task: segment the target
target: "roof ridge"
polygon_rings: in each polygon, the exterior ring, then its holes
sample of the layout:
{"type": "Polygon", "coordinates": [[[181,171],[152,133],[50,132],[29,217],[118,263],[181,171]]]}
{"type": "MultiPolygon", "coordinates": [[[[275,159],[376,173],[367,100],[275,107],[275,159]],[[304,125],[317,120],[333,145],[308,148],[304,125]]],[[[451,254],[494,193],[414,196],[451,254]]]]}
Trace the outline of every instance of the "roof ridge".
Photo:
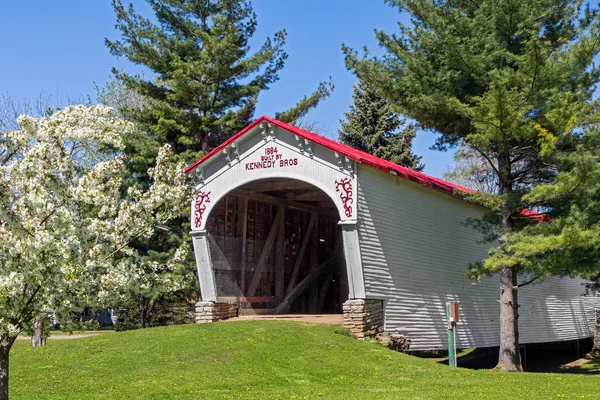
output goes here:
{"type": "MultiPolygon", "coordinates": [[[[258,125],[263,122],[267,122],[342,155],[361,164],[395,175],[429,188],[438,190],[462,199],[465,197],[460,193],[472,194],[476,191],[430,175],[410,169],[373,155],[353,148],[349,146],[317,134],[305,130],[278,120],[263,115],[185,169],[185,173],[189,173],[203,163],[217,154],[258,125]]],[[[522,210],[521,214],[526,217],[540,221],[546,220],[547,217],[543,214],[530,210],[522,210]]]]}
{"type": "Polygon", "coordinates": [[[362,164],[381,170],[388,172],[420,184],[424,186],[452,193],[459,191],[473,194],[473,190],[455,184],[426,174],[422,172],[415,171],[365,152],[355,149],[349,146],[317,134],[269,117],[263,115],[240,131],[196,161],[185,169],[186,174],[190,172],[209,159],[237,140],[246,133],[262,122],[268,122],[279,127],[347,157],[362,164]]]}

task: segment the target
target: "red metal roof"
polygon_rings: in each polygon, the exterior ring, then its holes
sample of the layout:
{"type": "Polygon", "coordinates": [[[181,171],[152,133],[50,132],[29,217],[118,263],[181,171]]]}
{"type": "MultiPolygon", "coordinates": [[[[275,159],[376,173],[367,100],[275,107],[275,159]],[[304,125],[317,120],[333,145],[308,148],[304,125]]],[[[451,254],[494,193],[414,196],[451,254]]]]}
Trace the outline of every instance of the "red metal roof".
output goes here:
{"type": "MultiPolygon", "coordinates": [[[[298,136],[311,141],[361,164],[366,165],[417,183],[423,186],[438,190],[456,196],[461,197],[459,192],[470,193],[474,193],[473,190],[410,169],[372,155],[361,151],[327,138],[266,116],[262,116],[255,121],[192,164],[186,168],[185,172],[189,173],[203,163],[217,154],[251,130],[262,122],[266,122],[288,131],[298,136]]],[[[543,215],[531,210],[523,210],[521,214],[532,219],[542,221],[547,217],[543,215]]]]}

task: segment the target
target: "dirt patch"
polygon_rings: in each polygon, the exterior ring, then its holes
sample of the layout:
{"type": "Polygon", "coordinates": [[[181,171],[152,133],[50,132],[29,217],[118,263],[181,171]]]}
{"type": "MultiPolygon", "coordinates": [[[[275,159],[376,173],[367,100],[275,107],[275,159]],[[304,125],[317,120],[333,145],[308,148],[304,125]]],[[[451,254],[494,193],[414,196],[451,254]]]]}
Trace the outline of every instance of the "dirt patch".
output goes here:
{"type": "MultiPolygon", "coordinates": [[[[76,339],[94,336],[98,336],[98,334],[74,334],[72,335],[52,335],[47,339],[50,340],[65,340],[76,339]]],[[[16,339],[19,340],[29,340],[32,339],[28,336],[20,336],[16,339]]]]}
{"type": "Polygon", "coordinates": [[[600,374],[600,358],[593,358],[589,356],[584,357],[586,358],[582,358],[561,366],[560,371],[561,372],[580,374],[587,374],[596,375],[600,374]]]}
{"type": "Polygon", "coordinates": [[[566,369],[578,366],[584,364],[588,363],[593,360],[592,359],[584,358],[580,358],[580,359],[564,364],[559,367],[562,369],[566,369]]]}

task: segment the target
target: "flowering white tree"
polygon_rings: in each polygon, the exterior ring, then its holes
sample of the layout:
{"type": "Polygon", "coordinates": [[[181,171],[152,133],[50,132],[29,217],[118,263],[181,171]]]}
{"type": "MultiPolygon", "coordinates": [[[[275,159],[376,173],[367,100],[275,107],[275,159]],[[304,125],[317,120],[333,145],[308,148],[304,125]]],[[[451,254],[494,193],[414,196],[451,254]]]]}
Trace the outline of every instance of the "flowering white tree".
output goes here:
{"type": "Polygon", "coordinates": [[[71,106],[40,120],[25,116],[18,117],[20,130],[0,134],[0,400],[8,399],[8,384],[9,350],[20,332],[31,327],[32,321],[44,310],[50,309],[64,313],[86,305],[102,306],[112,303],[123,287],[140,276],[137,269],[140,265],[135,251],[129,245],[134,238],[151,236],[156,225],[182,214],[191,195],[191,188],[183,171],[183,165],[174,166],[169,163],[170,147],[162,148],[156,160],[156,167],[149,171],[153,184],[144,191],[130,188],[123,198],[121,172],[125,160],[113,150],[122,148],[122,136],[132,133],[133,125],[116,117],[111,108],[100,106],[71,106]]]}

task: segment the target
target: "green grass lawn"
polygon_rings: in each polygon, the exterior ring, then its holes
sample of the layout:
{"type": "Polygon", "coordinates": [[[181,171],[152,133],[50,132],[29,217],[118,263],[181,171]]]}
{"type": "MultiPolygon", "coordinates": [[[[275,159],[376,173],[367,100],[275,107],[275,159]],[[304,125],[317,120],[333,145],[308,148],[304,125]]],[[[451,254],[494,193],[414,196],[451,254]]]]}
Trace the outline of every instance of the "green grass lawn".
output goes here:
{"type": "Polygon", "coordinates": [[[600,398],[600,377],[582,374],[509,374],[494,370],[480,371],[453,369],[430,360],[413,357],[391,351],[377,344],[362,342],[336,333],[336,328],[281,321],[245,321],[238,322],[156,328],[61,341],[51,341],[42,348],[30,349],[27,342],[17,342],[11,353],[10,399],[343,399],[513,399],[600,398]]]}

